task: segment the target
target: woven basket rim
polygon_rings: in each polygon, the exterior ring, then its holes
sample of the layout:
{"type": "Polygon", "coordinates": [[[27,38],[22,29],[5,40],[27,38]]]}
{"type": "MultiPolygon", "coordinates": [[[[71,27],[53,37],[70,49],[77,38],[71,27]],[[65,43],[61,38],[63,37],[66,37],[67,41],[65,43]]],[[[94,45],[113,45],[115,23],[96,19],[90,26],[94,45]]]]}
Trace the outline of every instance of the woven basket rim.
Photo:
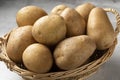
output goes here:
{"type": "Polygon", "coordinates": [[[9,69],[12,71],[13,71],[17,73],[21,76],[28,79],[34,79],[32,78],[36,79],[36,80],[41,78],[42,80],[42,78],[51,79],[49,78],[53,79],[51,78],[57,79],[66,78],[75,77],[75,76],[82,79],[83,78],[85,78],[96,71],[99,67],[109,59],[112,55],[114,50],[117,43],[117,35],[119,34],[120,28],[120,16],[118,12],[114,9],[109,8],[105,8],[103,9],[107,12],[113,12],[111,13],[115,14],[117,22],[117,23],[116,27],[117,26],[115,30],[115,32],[116,36],[115,34],[116,39],[113,44],[107,51],[105,54],[98,59],[93,61],[78,68],[72,70],[64,71],[56,72],[52,72],[41,74],[36,73],[23,69],[19,67],[12,61],[11,61],[7,55],[6,51],[5,47],[6,48],[7,39],[8,39],[10,33],[7,33],[4,37],[0,38],[0,47],[1,45],[0,50],[1,48],[0,53],[0,61],[4,61],[9,69]],[[87,73],[91,71],[93,70],[94,71],[89,74],[87,73]],[[78,77],[81,75],[83,75],[82,77],[78,77]],[[84,76],[83,74],[88,74],[84,76]]]}

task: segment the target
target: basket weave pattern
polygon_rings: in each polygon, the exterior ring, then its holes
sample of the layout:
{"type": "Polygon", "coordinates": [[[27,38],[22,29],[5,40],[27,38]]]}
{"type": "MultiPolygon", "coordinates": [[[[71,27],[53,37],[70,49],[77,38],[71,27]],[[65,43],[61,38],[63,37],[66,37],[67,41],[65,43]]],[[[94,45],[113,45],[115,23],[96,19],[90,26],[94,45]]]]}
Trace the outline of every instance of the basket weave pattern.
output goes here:
{"type": "Polygon", "coordinates": [[[92,61],[80,67],[73,70],[66,71],[56,72],[52,72],[43,74],[39,74],[31,72],[27,70],[21,68],[12,61],[11,61],[7,55],[6,51],[6,47],[8,36],[9,38],[9,33],[5,35],[6,36],[0,38],[0,61],[4,61],[5,62],[7,66],[10,70],[15,72],[24,78],[24,79],[29,80],[78,80],[78,79],[80,80],[85,79],[89,76],[96,72],[98,68],[110,58],[113,53],[114,50],[117,43],[117,35],[119,34],[120,30],[120,16],[118,12],[114,9],[108,8],[103,9],[107,12],[112,12],[116,17],[116,30],[115,28],[116,39],[111,47],[100,57],[99,58],[92,61]]]}

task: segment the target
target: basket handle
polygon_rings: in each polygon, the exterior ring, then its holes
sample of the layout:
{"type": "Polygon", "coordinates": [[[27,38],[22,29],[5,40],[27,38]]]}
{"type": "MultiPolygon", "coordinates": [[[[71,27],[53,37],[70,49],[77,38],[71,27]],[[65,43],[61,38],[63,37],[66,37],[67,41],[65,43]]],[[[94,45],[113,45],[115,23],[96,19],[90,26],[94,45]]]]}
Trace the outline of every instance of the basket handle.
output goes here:
{"type": "Polygon", "coordinates": [[[110,8],[105,8],[103,9],[107,12],[110,12],[114,14],[115,16],[117,21],[115,31],[116,36],[115,34],[116,37],[119,33],[120,31],[120,15],[118,11],[114,9],[110,8]]]}

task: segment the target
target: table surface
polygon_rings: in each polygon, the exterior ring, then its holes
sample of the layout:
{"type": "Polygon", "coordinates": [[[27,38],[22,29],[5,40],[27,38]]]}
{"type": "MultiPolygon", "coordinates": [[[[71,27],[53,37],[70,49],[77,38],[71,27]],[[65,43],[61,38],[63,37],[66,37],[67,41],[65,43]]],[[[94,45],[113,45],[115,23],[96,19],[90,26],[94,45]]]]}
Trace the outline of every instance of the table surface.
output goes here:
{"type": "MultiPolygon", "coordinates": [[[[47,11],[49,13],[51,9],[55,6],[59,4],[65,4],[69,6],[74,8],[74,7],[78,5],[86,2],[90,2],[94,4],[99,7],[108,8],[113,8],[119,11],[120,11],[120,6],[119,8],[120,2],[119,0],[90,0],[92,1],[88,0],[73,0],[75,1],[71,0],[0,0],[0,36],[2,36],[11,30],[15,27],[17,26],[16,23],[16,17],[15,19],[17,11],[21,8],[28,5],[35,5],[41,7],[47,11]]],[[[120,78],[120,35],[118,35],[118,43],[114,52],[114,53],[110,59],[110,60],[106,62],[106,63],[102,65],[95,75],[92,76],[87,79],[88,80],[119,80],[120,78]]],[[[10,71],[3,62],[0,61],[0,80],[23,80],[22,77],[21,77],[15,73],[10,71]]],[[[114,27],[116,26],[116,21],[115,16],[110,14],[109,17],[114,27]]]]}

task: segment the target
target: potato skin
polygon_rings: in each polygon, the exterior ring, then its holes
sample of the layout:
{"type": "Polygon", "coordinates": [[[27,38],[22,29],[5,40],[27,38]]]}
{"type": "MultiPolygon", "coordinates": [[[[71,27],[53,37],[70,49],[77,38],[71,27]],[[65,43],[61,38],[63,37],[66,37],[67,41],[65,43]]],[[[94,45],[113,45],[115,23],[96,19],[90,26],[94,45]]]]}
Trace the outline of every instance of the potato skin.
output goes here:
{"type": "Polygon", "coordinates": [[[24,65],[25,65],[27,69],[37,73],[43,73],[47,72],[51,69],[53,62],[52,55],[50,51],[47,47],[43,45],[38,43],[33,43],[35,44],[32,44],[26,48],[24,52],[23,53],[23,57],[22,55],[24,65]]]}
{"type": "Polygon", "coordinates": [[[87,35],[91,37],[96,43],[98,51],[99,50],[104,50],[109,48],[113,43],[115,39],[115,33],[112,25],[111,22],[110,22],[108,17],[106,13],[102,8],[97,7],[93,9],[92,9],[91,13],[90,11],[87,27],[87,35]]]}
{"type": "Polygon", "coordinates": [[[63,4],[61,4],[56,6],[52,9],[51,13],[54,14],[59,14],[60,15],[65,9],[66,7],[67,9],[67,6],[63,4]]]}
{"type": "Polygon", "coordinates": [[[19,27],[21,26],[32,25],[33,25],[36,20],[43,16],[47,15],[47,14],[43,9],[36,6],[28,6],[21,8],[17,13],[16,17],[16,21],[19,27]]]}
{"type": "Polygon", "coordinates": [[[64,39],[66,35],[66,26],[64,20],[61,16],[54,14],[50,14],[52,15],[45,16],[37,20],[34,25],[32,29],[32,34],[36,41],[38,41],[40,43],[50,46],[52,46],[56,44],[60,41],[64,39]]]}
{"type": "Polygon", "coordinates": [[[69,37],[81,35],[85,34],[86,25],[85,21],[81,15],[74,9],[70,8],[66,8],[60,15],[63,17],[66,23],[67,29],[67,37],[69,37]]]}
{"type": "Polygon", "coordinates": [[[94,5],[90,3],[85,3],[83,4],[78,6],[74,9],[85,19],[86,23],[88,21],[88,17],[90,12],[94,7],[95,9],[95,5],[94,5]]]}
{"type": "Polygon", "coordinates": [[[80,35],[82,36],[77,36],[68,38],[59,43],[56,48],[54,52],[54,58],[56,63],[59,68],[65,70],[69,70],[74,69],[80,66],[92,55],[96,48],[96,46],[94,42],[86,35],[80,35]]]}
{"type": "Polygon", "coordinates": [[[17,63],[22,63],[22,56],[23,52],[27,46],[35,42],[36,42],[32,36],[32,26],[26,26],[22,27],[19,27],[15,29],[11,32],[7,43],[7,47],[6,50],[8,55],[11,60],[17,63]]]}

